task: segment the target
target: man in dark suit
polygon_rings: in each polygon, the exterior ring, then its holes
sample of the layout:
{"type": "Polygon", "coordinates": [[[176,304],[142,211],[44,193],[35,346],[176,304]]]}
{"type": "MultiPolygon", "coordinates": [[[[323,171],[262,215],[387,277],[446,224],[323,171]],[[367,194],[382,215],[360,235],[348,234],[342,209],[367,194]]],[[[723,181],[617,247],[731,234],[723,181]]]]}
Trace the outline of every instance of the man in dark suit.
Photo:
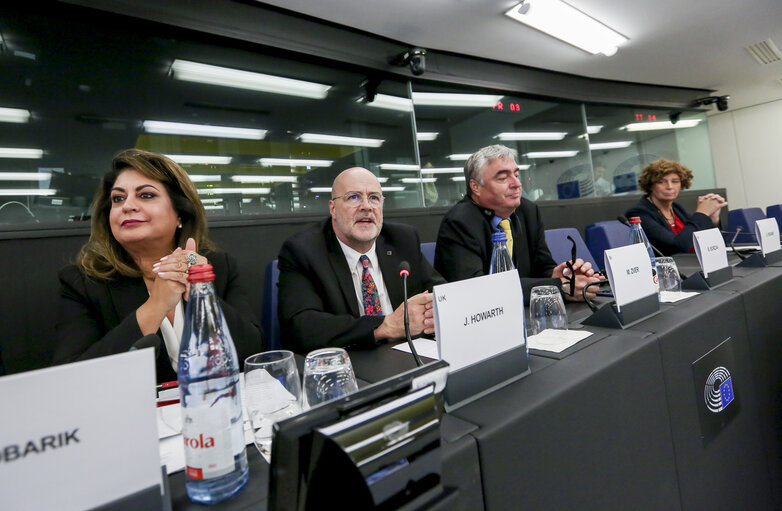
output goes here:
{"type": "MultiPolygon", "coordinates": [[[[440,226],[436,247],[435,268],[447,281],[456,281],[488,274],[492,255],[491,234],[505,231],[513,261],[521,279],[525,302],[529,301],[531,288],[538,285],[552,285],[568,290],[562,295],[569,300],[583,300],[581,289],[588,283],[602,279],[596,275],[590,264],[579,259],[572,265],[576,275],[573,295],[570,294],[570,272],[565,263],[556,265],[546,244],[543,225],[537,205],[521,196],[521,186],[516,160],[517,152],[500,144],[481,148],[466,161],[465,168],[467,195],[446,214],[440,226]]],[[[594,297],[593,287],[587,293],[594,297]]]]}
{"type": "Polygon", "coordinates": [[[399,265],[403,260],[409,263],[408,291],[409,317],[411,336],[434,333],[431,288],[440,279],[420,252],[420,243],[416,230],[409,226],[383,223],[383,198],[380,184],[375,175],[363,168],[352,168],[344,171],[335,179],[329,204],[331,216],[314,227],[292,236],[284,243],[277,259],[280,271],[278,309],[283,345],[300,353],[327,346],[352,347],[372,347],[387,339],[404,337],[402,281],[399,276],[399,265]]]}

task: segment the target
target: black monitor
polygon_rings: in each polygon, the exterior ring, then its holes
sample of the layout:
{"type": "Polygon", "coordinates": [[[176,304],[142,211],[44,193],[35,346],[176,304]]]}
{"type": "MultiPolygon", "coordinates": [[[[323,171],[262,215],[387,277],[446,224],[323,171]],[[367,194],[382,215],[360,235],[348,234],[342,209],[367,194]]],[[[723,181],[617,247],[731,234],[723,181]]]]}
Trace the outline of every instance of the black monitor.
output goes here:
{"type": "Polygon", "coordinates": [[[440,484],[440,421],[444,408],[442,395],[449,366],[445,361],[436,361],[364,388],[348,396],[319,405],[274,425],[269,485],[269,507],[270,511],[322,509],[326,503],[333,503],[340,509],[395,509],[418,498],[436,499],[442,488],[440,484]]]}

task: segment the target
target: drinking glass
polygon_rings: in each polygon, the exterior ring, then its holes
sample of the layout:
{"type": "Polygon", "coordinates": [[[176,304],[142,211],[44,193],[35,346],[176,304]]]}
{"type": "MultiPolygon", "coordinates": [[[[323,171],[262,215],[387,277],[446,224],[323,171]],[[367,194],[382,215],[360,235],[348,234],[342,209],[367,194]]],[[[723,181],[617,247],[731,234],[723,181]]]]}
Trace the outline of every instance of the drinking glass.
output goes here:
{"type": "Polygon", "coordinates": [[[567,330],[568,321],[564,303],[559,289],[555,286],[535,286],[531,291],[531,295],[529,309],[531,335],[537,334],[546,329],[562,329],[567,330]]]}
{"type": "Polygon", "coordinates": [[[681,291],[681,286],[682,284],[680,276],[675,260],[671,257],[656,257],[655,262],[657,275],[660,288],[660,291],[672,291],[676,292],[681,291]]]}
{"type": "Polygon", "coordinates": [[[246,358],[244,366],[245,390],[245,400],[249,417],[254,433],[254,443],[268,462],[271,456],[272,428],[274,423],[297,414],[301,411],[300,404],[301,390],[299,376],[293,353],[285,350],[263,352],[246,358]]]}
{"type": "Polygon", "coordinates": [[[345,350],[340,348],[323,348],[309,353],[306,357],[304,365],[302,406],[305,410],[317,404],[332,400],[354,392],[358,389],[350,358],[345,350]]]}

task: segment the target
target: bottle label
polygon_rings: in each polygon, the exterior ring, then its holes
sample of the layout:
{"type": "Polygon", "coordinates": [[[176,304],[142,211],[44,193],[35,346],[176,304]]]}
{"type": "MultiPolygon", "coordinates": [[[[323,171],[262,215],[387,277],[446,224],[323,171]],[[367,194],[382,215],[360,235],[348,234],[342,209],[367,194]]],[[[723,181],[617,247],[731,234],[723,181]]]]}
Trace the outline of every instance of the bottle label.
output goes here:
{"type": "MultiPolygon", "coordinates": [[[[183,409],[183,436],[187,474],[191,479],[200,480],[215,478],[232,472],[235,468],[234,453],[234,441],[238,436],[231,430],[238,429],[241,437],[242,421],[237,421],[232,428],[230,417],[230,409],[217,403],[215,406],[183,409]]],[[[244,447],[243,442],[239,442],[242,450],[244,447]]]]}

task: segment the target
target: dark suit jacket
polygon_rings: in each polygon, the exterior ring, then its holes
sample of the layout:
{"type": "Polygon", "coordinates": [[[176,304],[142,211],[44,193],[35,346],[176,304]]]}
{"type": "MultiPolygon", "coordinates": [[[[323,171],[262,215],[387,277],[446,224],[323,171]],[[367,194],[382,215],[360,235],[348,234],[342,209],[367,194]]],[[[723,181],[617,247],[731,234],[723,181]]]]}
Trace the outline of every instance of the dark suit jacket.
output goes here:
{"type": "MultiPolygon", "coordinates": [[[[142,278],[118,277],[109,281],[89,278],[75,265],[68,265],[59,272],[60,288],[59,317],[56,329],[57,341],[54,358],[54,363],[65,363],[125,352],[142,336],[135,314],[137,308],[150,297],[142,278]]],[[[205,254],[215,271],[215,289],[237,351],[240,367],[247,356],[262,351],[263,345],[261,330],[240,283],[235,260],[224,252],[213,252],[205,254]]],[[[164,341],[156,363],[158,382],[176,380],[176,374],[171,366],[164,341]]],[[[162,334],[158,330],[158,335],[162,341],[162,334]]]]}
{"type": "Polygon", "coordinates": [[[655,205],[644,196],[624,214],[629,218],[635,216],[640,217],[642,227],[651,244],[667,256],[683,252],[688,252],[693,248],[692,233],[698,231],[714,228],[712,221],[707,215],[697,212],[690,215],[678,204],[674,202],[673,207],[676,216],[685,224],[683,229],[679,234],[675,234],[665,218],[655,205]]]}
{"type": "MultiPolygon", "coordinates": [[[[436,245],[435,268],[447,281],[456,281],[489,274],[493,246],[490,238],[494,231],[491,224],[494,212],[478,205],[469,197],[465,197],[450,209],[441,222],[436,245]]],[[[540,285],[554,285],[561,289],[561,280],[556,278],[552,279],[551,274],[556,265],[546,244],[544,230],[537,205],[522,197],[520,205],[509,218],[513,237],[513,262],[520,276],[525,303],[529,303],[529,297],[532,287],[540,285]]]]}
{"type": "MultiPolygon", "coordinates": [[[[350,270],[335,234],[329,217],[314,227],[299,233],[285,241],[278,256],[279,278],[278,308],[282,343],[289,349],[301,353],[328,346],[349,347],[375,347],[374,331],[383,321],[383,316],[360,316],[359,308],[350,270]]],[[[433,285],[443,282],[420,252],[420,243],[416,230],[408,225],[384,223],[380,234],[376,241],[376,252],[387,293],[395,310],[403,301],[403,289],[398,266],[403,261],[409,262],[408,297],[432,289],[433,285]]]]}

